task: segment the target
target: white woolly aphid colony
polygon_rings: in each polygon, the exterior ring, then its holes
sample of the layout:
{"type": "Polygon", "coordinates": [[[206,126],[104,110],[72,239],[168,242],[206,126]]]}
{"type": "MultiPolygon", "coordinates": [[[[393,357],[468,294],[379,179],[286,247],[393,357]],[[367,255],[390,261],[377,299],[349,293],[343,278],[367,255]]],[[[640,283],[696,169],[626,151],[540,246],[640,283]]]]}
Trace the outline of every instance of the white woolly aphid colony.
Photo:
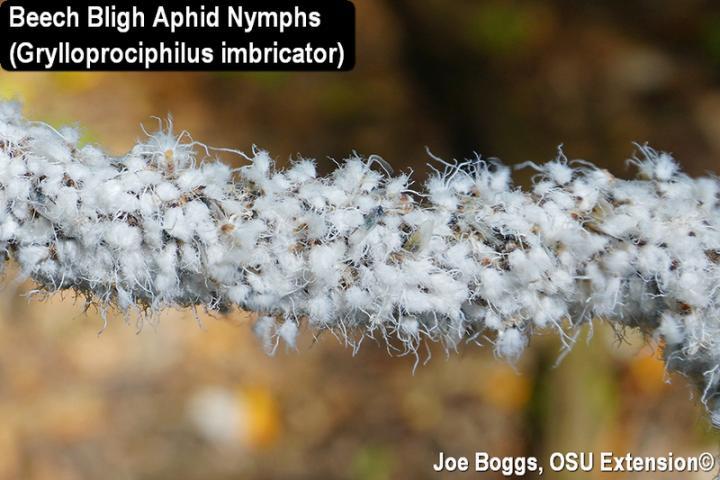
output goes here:
{"type": "Polygon", "coordinates": [[[718,204],[720,186],[716,178],[692,179],[680,172],[671,157],[643,147],[636,180],[625,181],[587,163],[568,163],[564,157],[544,165],[528,165],[539,171],[531,192],[512,187],[509,167],[477,159],[445,166],[419,191],[412,191],[409,175],[387,175],[378,159],[349,158],[327,177],[318,177],[312,160],[302,160],[279,172],[267,152],[256,150],[246,166],[236,169],[209,159],[208,149],[168,130],[150,136],[122,157],[110,157],[94,146],[78,146],[78,133],[24,120],[17,105],[6,103],[0,106],[0,247],[26,275],[50,292],[73,288],[101,307],[154,312],[166,308],[198,306],[221,311],[236,308],[260,313],[254,329],[271,352],[281,340],[293,346],[301,322],[316,330],[330,330],[356,347],[366,335],[387,339],[397,353],[414,353],[423,341],[442,341],[449,350],[462,341],[489,336],[498,355],[516,360],[536,330],[555,330],[564,338],[577,326],[600,317],[619,327],[633,327],[664,341],[668,368],[688,375],[703,386],[703,400],[720,420],[720,334],[719,330],[720,242],[718,204]]]}

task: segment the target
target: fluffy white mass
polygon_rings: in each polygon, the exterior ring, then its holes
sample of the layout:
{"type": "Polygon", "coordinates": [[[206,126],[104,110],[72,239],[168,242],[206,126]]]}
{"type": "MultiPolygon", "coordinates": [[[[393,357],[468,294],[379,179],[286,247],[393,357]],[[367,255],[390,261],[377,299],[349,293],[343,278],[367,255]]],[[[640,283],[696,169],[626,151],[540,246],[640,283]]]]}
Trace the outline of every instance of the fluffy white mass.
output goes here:
{"type": "Polygon", "coordinates": [[[720,185],[715,177],[693,179],[682,173],[671,156],[644,147],[632,162],[639,172],[636,180],[623,180],[584,162],[568,162],[564,156],[544,165],[527,164],[538,172],[529,191],[513,187],[509,167],[478,159],[443,166],[419,191],[412,190],[409,175],[390,176],[379,158],[348,157],[330,176],[318,177],[312,160],[300,160],[285,170],[277,170],[267,152],[255,150],[247,165],[235,170],[210,158],[208,149],[165,131],[154,134],[121,157],[110,157],[94,146],[80,146],[74,130],[55,130],[44,124],[24,120],[16,104],[0,103],[0,250],[46,291],[73,289],[98,305],[152,312],[167,308],[200,306],[220,312],[236,308],[259,313],[255,331],[272,352],[281,341],[294,346],[300,323],[316,330],[330,330],[355,347],[366,335],[385,339],[396,353],[415,353],[423,341],[441,341],[451,350],[460,342],[488,337],[498,355],[515,360],[538,329],[565,331],[600,317],[620,327],[633,327],[664,342],[668,368],[686,374],[703,386],[705,404],[720,418],[720,305],[720,240],[718,206],[720,185]]]}

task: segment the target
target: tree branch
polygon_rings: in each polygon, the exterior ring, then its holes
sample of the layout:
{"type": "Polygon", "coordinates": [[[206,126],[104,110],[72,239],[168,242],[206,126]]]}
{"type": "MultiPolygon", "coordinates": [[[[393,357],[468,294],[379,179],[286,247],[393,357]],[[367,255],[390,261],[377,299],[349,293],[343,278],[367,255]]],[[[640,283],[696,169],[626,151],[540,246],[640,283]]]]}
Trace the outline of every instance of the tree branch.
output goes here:
{"type": "Polygon", "coordinates": [[[45,291],[75,290],[103,308],[152,312],[167,308],[198,306],[220,311],[236,308],[260,313],[254,329],[272,352],[281,339],[293,346],[301,322],[316,330],[331,330],[356,348],[366,336],[388,339],[388,348],[399,354],[415,354],[423,341],[439,341],[452,350],[459,342],[489,339],[498,355],[515,360],[537,330],[555,330],[570,348],[576,327],[599,317],[619,328],[632,327],[664,342],[668,368],[692,376],[703,387],[703,401],[714,412],[720,379],[720,349],[718,293],[720,284],[719,183],[715,177],[693,179],[681,173],[671,156],[640,146],[640,157],[630,161],[639,171],[636,180],[623,180],[584,162],[568,162],[562,151],[553,163],[523,165],[538,172],[529,192],[512,186],[510,168],[478,158],[455,164],[436,159],[439,170],[416,192],[408,175],[389,176],[386,163],[376,156],[349,158],[327,177],[317,178],[313,160],[300,160],[283,172],[275,169],[268,153],[255,149],[246,166],[235,170],[211,158],[213,150],[189,139],[188,134],[172,135],[172,125],[140,142],[124,157],[110,157],[94,146],[79,146],[77,132],[23,119],[16,104],[0,105],[0,249],[45,291]]]}

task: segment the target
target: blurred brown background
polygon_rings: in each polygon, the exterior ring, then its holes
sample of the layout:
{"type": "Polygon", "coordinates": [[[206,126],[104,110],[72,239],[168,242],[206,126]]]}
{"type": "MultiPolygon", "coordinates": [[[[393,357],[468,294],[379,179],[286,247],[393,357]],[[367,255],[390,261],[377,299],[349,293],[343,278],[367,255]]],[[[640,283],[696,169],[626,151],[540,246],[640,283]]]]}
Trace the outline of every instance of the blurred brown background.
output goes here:
{"type": "MultiPolygon", "coordinates": [[[[591,343],[581,341],[559,368],[552,368],[560,349],[553,336],[536,338],[516,370],[494,359],[490,348],[467,347],[449,357],[434,347],[432,361],[412,372],[413,359],[389,358],[384,349],[368,342],[356,358],[332,337],[304,337],[298,350],[267,357],[249,331],[250,317],[240,312],[221,319],[203,316],[200,328],[191,312],[169,312],[137,329],[135,319],[112,318],[109,328],[98,337],[102,322],[96,312],[84,313],[71,297],[29,303],[22,294],[32,286],[8,287],[3,291],[0,325],[0,479],[83,479],[333,479],[366,480],[443,478],[430,470],[438,451],[468,455],[483,449],[497,455],[540,455],[567,450],[631,452],[638,455],[718,453],[718,441],[684,378],[666,378],[656,347],[631,336],[623,344],[598,323],[591,343]]],[[[425,145],[443,157],[462,157],[476,152],[514,162],[552,159],[560,142],[570,157],[588,159],[622,175],[636,140],[674,153],[689,173],[720,169],[720,3],[696,0],[580,1],[358,0],[358,62],[353,73],[121,74],[0,74],[0,96],[22,99],[27,116],[57,125],[77,121],[86,141],[100,143],[115,154],[127,150],[141,134],[140,123],[153,127],[152,115],[173,114],[177,127],[210,144],[249,150],[254,143],[270,150],[281,164],[297,153],[318,158],[323,166],[352,152],[379,153],[399,169],[412,167],[421,178],[426,170],[425,145]]],[[[615,478],[712,478],[707,474],[619,475],[615,478]]],[[[603,478],[598,474],[564,475],[545,473],[552,478],[603,478]]]]}

